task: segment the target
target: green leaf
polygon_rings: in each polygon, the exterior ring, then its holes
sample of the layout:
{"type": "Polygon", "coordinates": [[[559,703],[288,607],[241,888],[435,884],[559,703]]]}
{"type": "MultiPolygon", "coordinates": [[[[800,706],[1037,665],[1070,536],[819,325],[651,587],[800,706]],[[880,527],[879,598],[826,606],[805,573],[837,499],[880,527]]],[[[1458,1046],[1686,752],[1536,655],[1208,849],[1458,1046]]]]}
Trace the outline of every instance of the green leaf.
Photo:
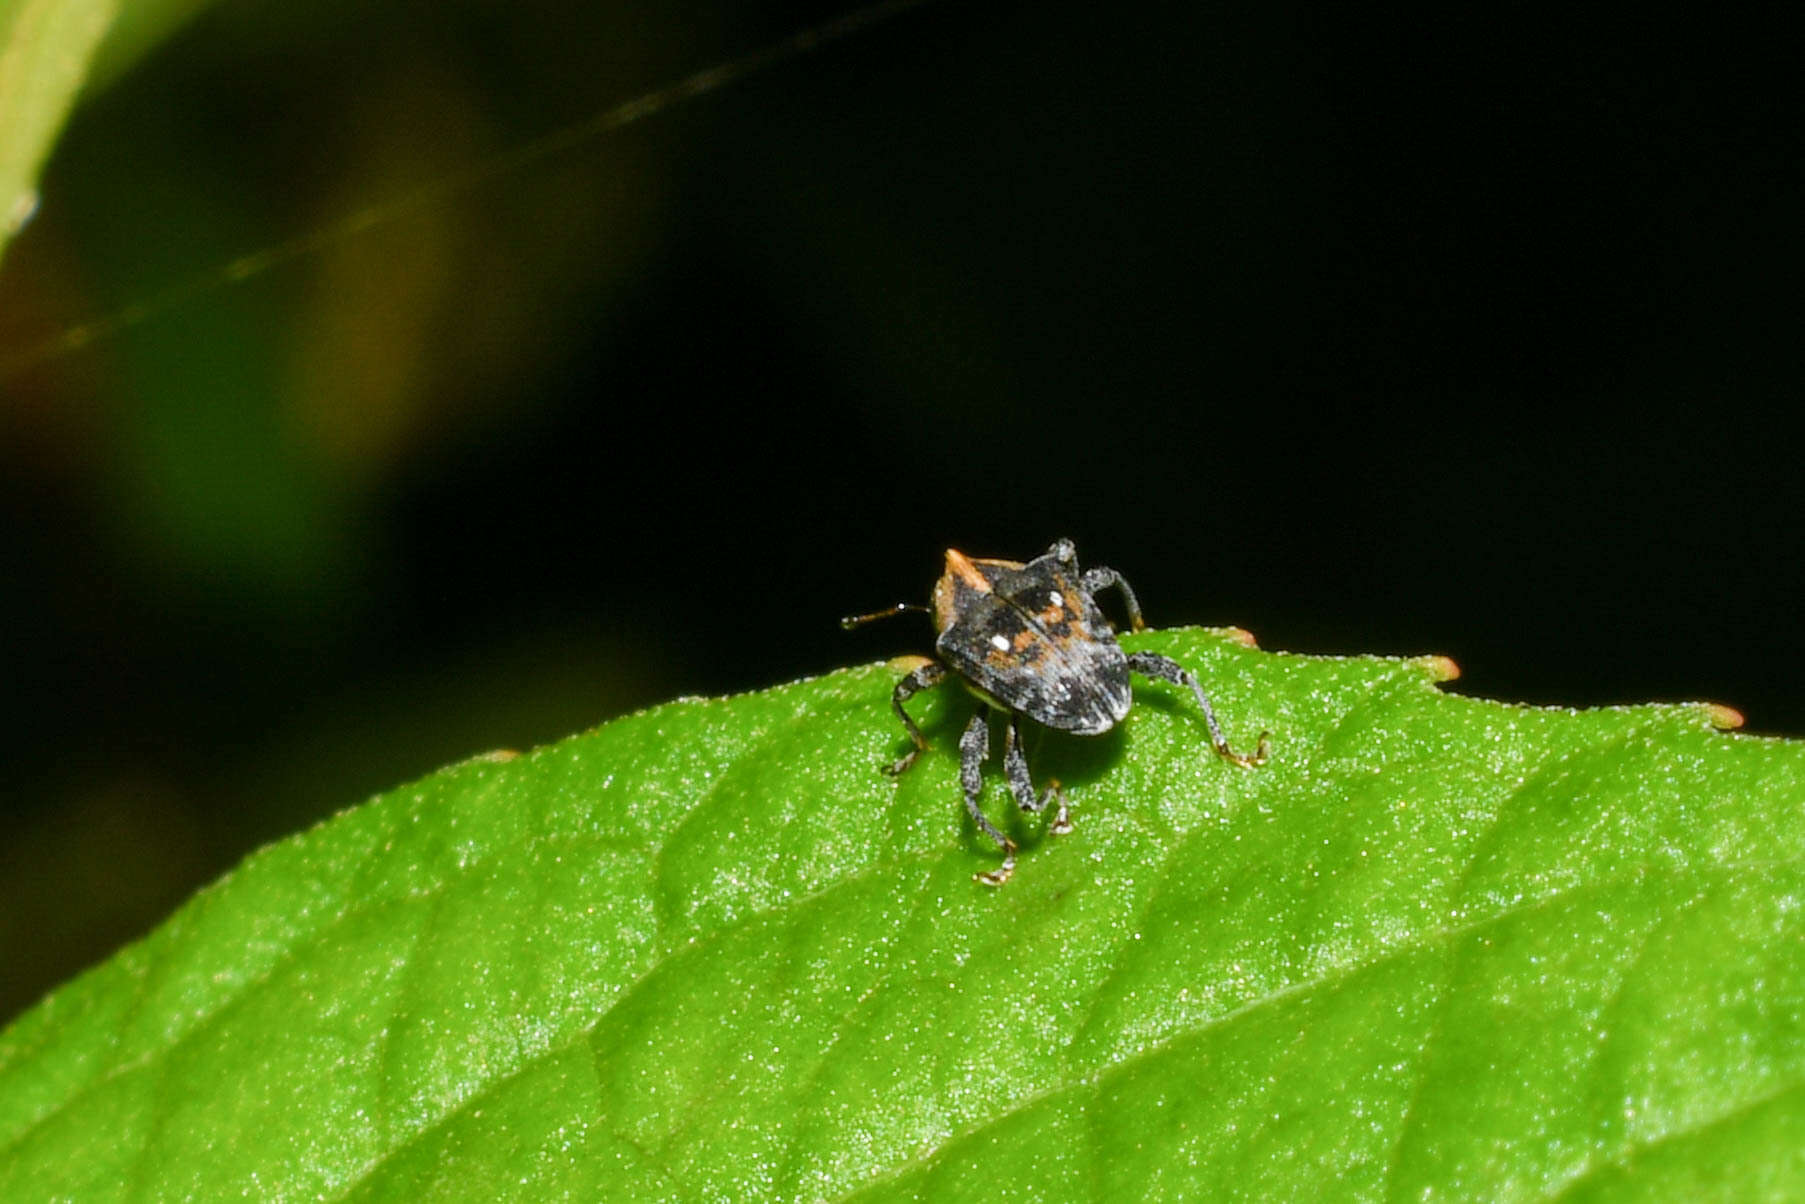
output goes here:
{"type": "Polygon", "coordinates": [[[135,0],[127,6],[120,0],[0,0],[0,252],[37,209],[37,178],[72,109],[87,87],[108,81],[205,5],[209,0],[135,0]]]}
{"type": "MultiPolygon", "coordinates": [[[[677,701],[514,760],[476,759],[394,792],[257,854],[141,942],[54,995],[0,1036],[0,1199],[696,1199],[1194,1199],[1751,1200],[1805,1199],[1805,759],[1798,744],[1714,732],[1708,707],[1540,710],[1443,695],[1432,686],[1434,662],[1267,655],[1207,632],[1130,636],[1197,669],[1236,743],[1272,730],[1272,762],[1240,770],[1211,756],[1189,697],[1146,682],[1125,725],[1096,740],[1048,737],[1029,749],[1037,773],[1065,780],[1077,831],[1054,840],[1015,813],[1021,869],[1000,891],[972,883],[997,857],[962,816],[953,743],[970,701],[948,689],[917,703],[935,750],[896,782],[877,770],[904,745],[886,705],[896,668],[872,665],[735,699],[677,701]]],[[[1013,810],[992,773],[990,814],[1013,810]]]]}

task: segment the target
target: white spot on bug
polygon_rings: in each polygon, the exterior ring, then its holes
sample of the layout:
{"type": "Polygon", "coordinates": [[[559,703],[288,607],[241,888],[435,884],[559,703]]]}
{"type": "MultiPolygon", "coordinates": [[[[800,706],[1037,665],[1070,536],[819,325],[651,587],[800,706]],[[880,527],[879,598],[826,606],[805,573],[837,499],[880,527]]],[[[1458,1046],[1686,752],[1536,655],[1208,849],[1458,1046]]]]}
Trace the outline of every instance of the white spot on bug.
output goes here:
{"type": "Polygon", "coordinates": [[[1065,601],[1061,593],[1055,590],[1050,592],[1049,597],[1050,604],[1056,608],[1063,607],[1065,601]]]}
{"type": "Polygon", "coordinates": [[[990,644],[999,651],[1006,652],[1010,650],[1011,644],[1008,638],[1000,634],[995,634],[990,639],[990,644]]]}

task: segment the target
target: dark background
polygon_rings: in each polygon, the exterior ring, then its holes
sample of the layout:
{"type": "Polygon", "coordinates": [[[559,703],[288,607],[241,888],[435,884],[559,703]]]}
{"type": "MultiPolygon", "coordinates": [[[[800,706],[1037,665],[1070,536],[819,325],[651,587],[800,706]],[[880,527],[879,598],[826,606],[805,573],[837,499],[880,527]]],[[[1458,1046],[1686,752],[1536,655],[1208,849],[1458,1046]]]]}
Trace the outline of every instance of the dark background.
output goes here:
{"type": "Polygon", "coordinates": [[[0,665],[8,747],[0,769],[0,1017],[135,935],[250,849],[457,757],[541,743],[678,694],[740,691],[926,646],[925,625],[840,633],[836,616],[926,594],[944,547],[1023,558],[1062,534],[1131,578],[1154,624],[1241,624],[1281,650],[1453,655],[1472,694],[1546,704],[1708,699],[1740,707],[1754,733],[1805,735],[1799,669],[1801,282],[1796,65],[1780,31],[1598,11],[1378,13],[1356,6],[936,3],[565,152],[511,167],[501,158],[539,136],[838,13],[831,5],[265,4],[224,0],[79,112],[44,180],[44,206],[0,269],[0,573],[0,665]],[[357,234],[296,243],[353,213],[478,168],[489,178],[357,234]],[[17,358],[64,328],[153,300],[152,317],[30,367],[17,358]],[[285,261],[236,282],[218,274],[236,256],[267,250],[285,261]]]}

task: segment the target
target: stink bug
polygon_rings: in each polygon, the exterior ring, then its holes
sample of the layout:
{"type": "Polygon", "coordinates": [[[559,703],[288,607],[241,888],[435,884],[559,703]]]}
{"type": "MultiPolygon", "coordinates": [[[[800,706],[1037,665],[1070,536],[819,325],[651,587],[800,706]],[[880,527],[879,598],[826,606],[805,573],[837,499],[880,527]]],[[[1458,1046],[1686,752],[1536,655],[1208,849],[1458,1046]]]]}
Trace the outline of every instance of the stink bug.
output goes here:
{"type": "Polygon", "coordinates": [[[999,845],[1005,857],[997,869],[973,876],[980,883],[1000,887],[1014,873],[1016,845],[987,819],[980,808],[981,768],[989,749],[988,708],[1007,715],[1002,766],[1011,792],[1022,810],[1036,813],[1055,800],[1059,805],[1048,831],[1061,836],[1073,828],[1058,781],[1054,780],[1037,799],[1022,749],[1021,721],[1024,716],[1050,728],[1090,736],[1108,731],[1126,716],[1132,704],[1130,672],[1188,687],[1201,708],[1215,753],[1239,767],[1263,765],[1268,753],[1268,734],[1263,732],[1253,755],[1231,749],[1195,676],[1169,657],[1149,652],[1125,653],[1093,595],[1109,587],[1119,588],[1134,631],[1145,628],[1137,598],[1125,580],[1109,567],[1078,568],[1073,542],[1063,538],[1030,562],[970,558],[950,548],[930,606],[907,603],[840,621],[846,629],[909,611],[931,612],[937,632],[936,659],[926,659],[894,687],[891,704],[914,746],[885,770],[893,777],[906,771],[926,747],[925,738],[902,704],[916,693],[940,685],[951,672],[986,705],[969,722],[960,741],[962,786],[968,811],[976,825],[999,845]]]}

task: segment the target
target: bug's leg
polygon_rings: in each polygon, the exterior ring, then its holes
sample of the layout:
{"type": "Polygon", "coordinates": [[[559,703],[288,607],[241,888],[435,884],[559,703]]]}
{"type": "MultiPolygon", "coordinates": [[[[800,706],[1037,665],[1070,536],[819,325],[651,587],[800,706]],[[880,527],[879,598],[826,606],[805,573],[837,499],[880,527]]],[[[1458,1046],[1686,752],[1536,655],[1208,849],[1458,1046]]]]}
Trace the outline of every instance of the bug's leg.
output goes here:
{"type": "Polygon", "coordinates": [[[1254,767],[1266,763],[1269,751],[1269,732],[1261,732],[1256,751],[1252,754],[1237,753],[1229,745],[1195,675],[1170,658],[1162,655],[1148,652],[1133,652],[1127,658],[1129,667],[1132,671],[1189,688],[1197,700],[1207,723],[1213,747],[1218,755],[1240,767],[1254,767]]]}
{"type": "Polygon", "coordinates": [[[960,740],[961,764],[961,782],[968,811],[977,826],[999,844],[1005,859],[996,870],[974,875],[974,880],[986,885],[1002,886],[1014,871],[1016,846],[985,817],[980,806],[982,787],[982,764],[988,753],[988,710],[980,709],[972,718],[960,740]]]}
{"type": "Polygon", "coordinates": [[[1102,590],[1112,587],[1119,588],[1130,618],[1130,628],[1134,631],[1141,631],[1146,627],[1137,597],[1127,582],[1116,570],[1105,567],[1094,567],[1083,572],[1081,582],[1086,592],[1094,596],[1102,590]]]}
{"type": "Polygon", "coordinates": [[[903,703],[917,692],[935,687],[945,678],[946,670],[939,662],[927,661],[901,680],[894,689],[891,702],[892,707],[908,733],[914,747],[902,757],[884,769],[891,776],[900,775],[912,765],[920,753],[926,749],[926,742],[920,730],[905,710],[903,703]]]}
{"type": "Polygon", "coordinates": [[[1049,825],[1049,832],[1054,835],[1068,834],[1073,828],[1058,779],[1050,779],[1044,793],[1037,800],[1021,744],[1019,716],[1011,714],[1006,732],[1003,762],[1006,777],[1013,795],[1022,810],[1032,813],[1044,809],[1048,803],[1057,800],[1058,810],[1049,825]]]}

